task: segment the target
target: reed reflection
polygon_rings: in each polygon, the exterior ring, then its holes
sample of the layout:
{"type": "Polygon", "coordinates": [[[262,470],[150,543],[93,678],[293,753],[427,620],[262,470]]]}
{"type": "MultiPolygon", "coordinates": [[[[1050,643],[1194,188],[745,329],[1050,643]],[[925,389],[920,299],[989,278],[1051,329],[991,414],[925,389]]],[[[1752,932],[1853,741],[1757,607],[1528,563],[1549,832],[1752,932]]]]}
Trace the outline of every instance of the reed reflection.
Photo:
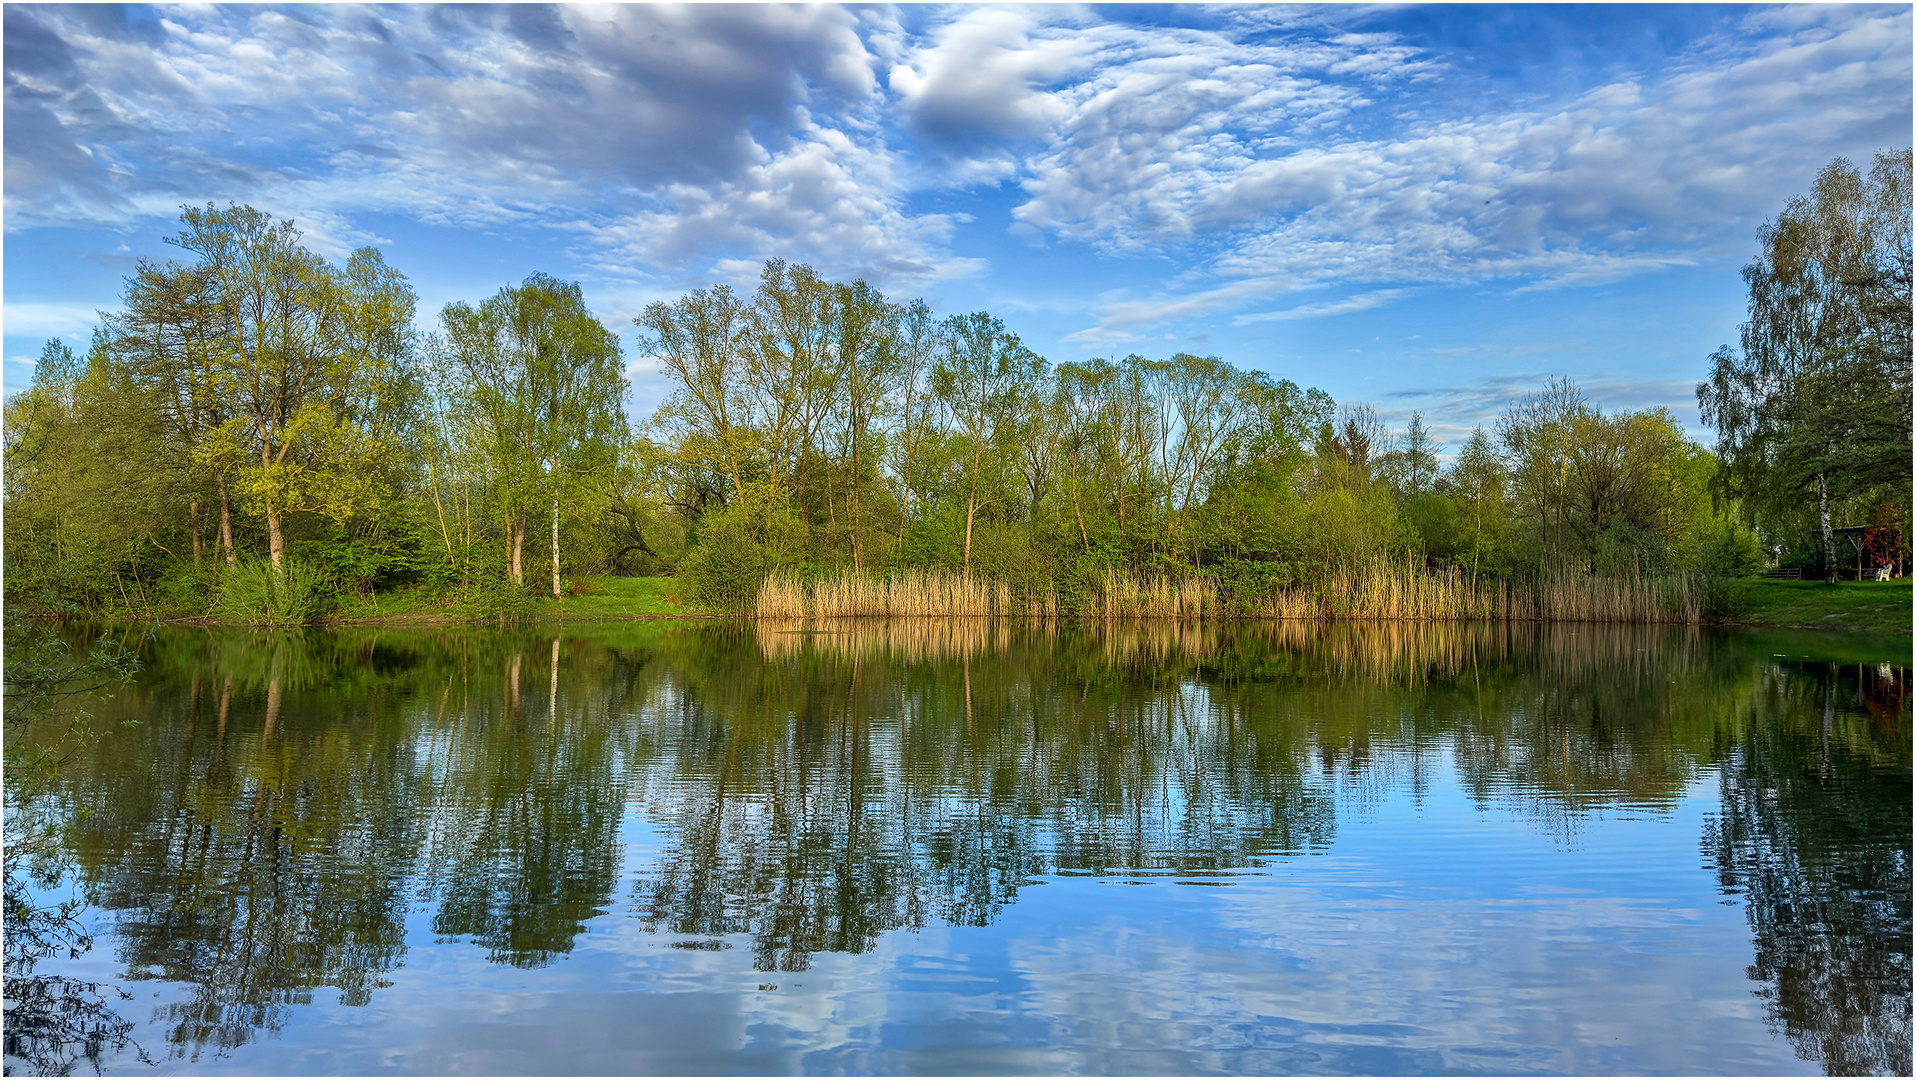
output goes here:
{"type": "Polygon", "coordinates": [[[102,705],[101,718],[140,718],[71,769],[75,857],[101,905],[114,912],[125,977],[173,979],[194,992],[161,1018],[177,1055],[237,1046],[279,1026],[324,987],[349,1006],[370,1001],[405,957],[407,912],[428,911],[435,948],[472,948],[497,965],[552,966],[602,914],[631,915],[678,947],[744,946],[758,971],[804,971],[821,952],[864,953],[895,929],[988,924],[1046,875],[1176,876],[1220,883],[1338,844],[1340,817],[1454,775],[1479,805],[1515,810],[1573,846],[1590,813],[1612,806],[1659,814],[1714,768],[1724,806],[1702,843],[1711,867],[1748,902],[1756,965],[1779,1031],[1833,1071],[1907,1071],[1910,840],[1907,669],[1807,669],[1690,628],[1443,623],[1085,624],[980,620],[634,625],[558,635],[518,632],[162,633],[137,687],[102,705]],[[631,811],[660,835],[657,855],[627,859],[620,822],[631,811]]]}

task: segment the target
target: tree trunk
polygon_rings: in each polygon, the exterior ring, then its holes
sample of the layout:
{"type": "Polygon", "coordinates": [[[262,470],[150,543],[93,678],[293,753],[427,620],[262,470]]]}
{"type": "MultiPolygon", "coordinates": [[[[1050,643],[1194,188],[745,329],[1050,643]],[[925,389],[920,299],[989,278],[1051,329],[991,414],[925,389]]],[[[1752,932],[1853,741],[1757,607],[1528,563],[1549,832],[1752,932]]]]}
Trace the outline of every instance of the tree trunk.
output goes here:
{"type": "Polygon", "coordinates": [[[555,496],[551,503],[551,550],[552,564],[551,581],[553,598],[558,599],[562,596],[560,570],[559,509],[558,501],[555,496]]]}
{"type": "Polygon", "coordinates": [[[199,498],[195,496],[189,501],[189,505],[192,528],[193,562],[196,569],[201,566],[204,554],[204,540],[202,532],[201,509],[199,498]]]}
{"type": "Polygon", "coordinates": [[[449,560],[455,559],[454,552],[446,522],[445,513],[436,476],[436,471],[429,464],[429,478],[434,502],[443,539],[449,560]]]}
{"type": "Polygon", "coordinates": [[[862,506],[862,494],[864,483],[862,472],[862,435],[863,425],[862,420],[854,426],[853,447],[852,499],[852,518],[851,522],[854,565],[861,574],[864,569],[864,556],[862,530],[863,511],[862,506]]]}
{"type": "Polygon", "coordinates": [[[968,495],[965,540],[963,564],[963,573],[968,576],[972,543],[973,527],[976,506],[975,493],[968,495]]]}
{"type": "Polygon", "coordinates": [[[897,557],[901,562],[904,556],[907,526],[909,519],[912,488],[908,475],[901,477],[903,490],[903,497],[901,503],[897,533],[898,541],[897,557]]]}
{"type": "MultiPolygon", "coordinates": [[[[269,556],[271,566],[276,577],[283,571],[284,540],[281,519],[281,510],[269,496],[263,501],[269,536],[269,556]]],[[[270,480],[275,456],[271,451],[271,441],[268,431],[262,429],[260,433],[261,439],[260,450],[263,480],[270,480]]],[[[281,447],[282,455],[286,448],[281,447]]]]}
{"type": "Polygon", "coordinates": [[[509,569],[509,577],[513,584],[524,586],[523,555],[526,527],[526,518],[522,513],[512,524],[509,530],[511,547],[509,569]]]}
{"type": "Polygon", "coordinates": [[[281,518],[281,510],[268,499],[264,506],[269,536],[269,555],[272,568],[276,575],[282,572],[284,549],[284,539],[281,518]]]}
{"type": "Polygon", "coordinates": [[[1834,583],[1837,573],[1834,552],[1833,532],[1831,522],[1825,474],[1819,473],[1817,477],[1817,487],[1820,521],[1824,552],[1825,581],[1834,583]]]}
{"type": "Polygon", "coordinates": [[[230,495],[224,474],[216,479],[220,508],[219,542],[224,548],[226,561],[229,566],[236,565],[236,552],[233,540],[230,495]]]}

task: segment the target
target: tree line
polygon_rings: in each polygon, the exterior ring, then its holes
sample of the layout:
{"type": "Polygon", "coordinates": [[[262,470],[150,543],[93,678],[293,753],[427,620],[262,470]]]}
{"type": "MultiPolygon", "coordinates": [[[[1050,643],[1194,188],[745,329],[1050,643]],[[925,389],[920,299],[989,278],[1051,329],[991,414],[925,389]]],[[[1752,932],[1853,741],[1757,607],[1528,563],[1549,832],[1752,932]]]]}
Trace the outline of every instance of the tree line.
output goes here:
{"type": "Polygon", "coordinates": [[[1667,409],[1605,412],[1566,379],[1540,387],[1446,456],[1419,414],[1392,431],[1374,409],[1207,355],[1129,356],[1050,364],[989,312],[950,315],[775,259],[751,291],[715,286],[649,305],[635,321],[641,351],[672,387],[655,415],[631,425],[620,339],[588,311],[580,286],[538,273],[479,302],[450,304],[422,331],[408,282],[369,247],[337,267],[305,248],[292,225],[249,207],[186,209],[173,242],[190,259],[142,264],[82,358],[54,341],[6,412],[6,575],[10,600],[61,610],[209,610],[249,575],[269,592],[296,580],[323,602],[410,590],[443,603],[566,591],[567,580],[606,574],[677,574],[691,600],[747,608],[764,580],[941,569],[1083,609],[1110,574],[1205,579],[1229,599],[1324,586],[1339,574],[1391,562],[1440,570],[1476,584],[1565,575],[1739,574],[1767,560],[1838,566],[1830,520],[1873,524],[1874,562],[1906,559],[1909,503],[1909,153],[1880,155],[1867,178],[1840,160],[1760,234],[1742,351],[1720,350],[1698,396],[1719,438],[1714,452],[1694,443],[1667,409]]]}

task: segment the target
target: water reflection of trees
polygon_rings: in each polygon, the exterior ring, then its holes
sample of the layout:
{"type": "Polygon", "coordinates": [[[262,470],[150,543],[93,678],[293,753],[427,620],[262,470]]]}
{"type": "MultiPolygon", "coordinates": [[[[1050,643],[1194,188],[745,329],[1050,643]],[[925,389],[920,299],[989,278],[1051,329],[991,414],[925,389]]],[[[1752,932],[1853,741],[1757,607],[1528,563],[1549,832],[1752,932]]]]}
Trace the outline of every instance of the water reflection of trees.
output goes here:
{"type": "Polygon", "coordinates": [[[687,935],[751,934],[761,969],[801,970],[817,950],[864,950],[893,927],[985,922],[1035,875],[1050,873],[1215,874],[1330,845],[1339,802],[1383,798],[1393,787],[1423,784],[1442,746],[1478,795],[1571,814],[1596,804],[1671,802],[1714,748],[1725,678],[1693,636],[1598,627],[1573,632],[1460,624],[1323,627],[1283,623],[1234,628],[1157,622],[1128,626],[853,621],[761,626],[686,667],[686,681],[644,713],[651,740],[670,747],[666,825],[674,840],[656,868],[639,876],[635,905],[652,926],[687,935]]]}
{"type": "Polygon", "coordinates": [[[435,711],[435,726],[423,779],[435,794],[425,872],[426,891],[440,898],[432,929],[441,936],[466,937],[485,947],[490,961],[535,968],[568,951],[589,920],[604,912],[614,892],[619,864],[617,829],[625,802],[618,772],[615,720],[620,704],[618,694],[575,692],[573,683],[613,690],[628,683],[615,668],[567,684],[565,708],[560,705],[561,641],[553,639],[550,651],[528,657],[525,650],[487,658],[504,665],[496,688],[483,678],[476,699],[470,669],[450,675],[435,711]],[[534,684],[549,693],[526,701],[534,684]],[[451,728],[439,734],[450,713],[451,728]]]}
{"type": "Polygon", "coordinates": [[[1706,831],[1704,847],[1726,890],[1743,893],[1756,944],[1751,977],[1762,982],[1768,1020],[1790,1040],[1802,1058],[1821,1062],[1831,1075],[1909,1075],[1911,1068],[1911,819],[1907,671],[1820,665],[1778,667],[1766,673],[1755,695],[1758,708],[1774,722],[1743,728],[1720,769],[1721,809],[1706,831]]]}
{"type": "Polygon", "coordinates": [[[196,1055],[202,1046],[228,1050],[281,1025],[289,1007],[309,1002],[316,987],[334,986],[348,1005],[366,1002],[402,953],[407,868],[402,853],[415,844],[416,811],[408,795],[402,717],[379,702],[383,693],[404,693],[405,679],[377,678],[382,659],[370,647],[341,664],[320,641],[277,635],[248,640],[230,638],[178,643],[196,655],[165,658],[186,677],[153,680],[118,704],[154,717],[178,716],[179,724],[146,723],[119,731],[105,750],[115,759],[151,762],[144,772],[117,772],[77,791],[88,812],[75,832],[76,853],[101,904],[118,913],[117,943],[130,978],[162,978],[192,985],[194,995],[165,1009],[169,1040],[179,1052],[196,1055]]]}
{"type": "Polygon", "coordinates": [[[74,851],[100,904],[116,912],[118,947],[130,979],[161,978],[191,985],[193,996],[163,1010],[169,1040],[179,1055],[230,1049],[281,1026],[290,1007],[311,1002],[316,988],[335,988],[343,1005],[364,1005],[404,955],[404,917],[420,892],[439,902],[435,931],[476,940],[494,960],[532,966],[569,949],[572,938],[611,901],[617,869],[616,825],[625,801],[610,753],[621,679],[594,677],[557,695],[550,642],[482,635],[432,640],[307,634],[257,637],[214,635],[176,637],[154,656],[151,678],[112,704],[126,715],[179,719],[124,728],[72,795],[85,811],[74,832],[74,851]],[[151,762],[143,771],[113,767],[127,760],[151,762]]]}
{"type": "Polygon", "coordinates": [[[867,952],[892,929],[988,923],[1040,874],[1224,875],[1333,845],[1340,810],[1423,788],[1450,769],[1480,803],[1518,809],[1570,838],[1593,808],[1670,806],[1705,769],[1720,768],[1726,805],[1710,851],[1749,896],[1759,964],[1782,1028],[1836,1070],[1870,1066],[1907,1026],[1908,702],[1882,694],[1838,693],[1830,753],[1821,755],[1821,704],[1803,698],[1804,675],[1686,629],[1455,624],[1033,626],[973,621],[652,627],[553,638],[518,632],[174,635],[155,650],[142,683],[112,706],[150,721],[116,736],[112,756],[74,770],[80,862],[104,905],[115,910],[128,977],[166,977],[195,987],[166,1017],[178,1053],[239,1045],[327,986],[349,1005],[367,1001],[403,957],[405,913],[423,903],[440,938],[470,942],[493,962],[535,967],[567,954],[592,919],[619,903],[621,816],[636,805],[663,837],[659,854],[629,868],[632,913],[685,946],[744,937],[760,970],[803,970],[819,952],[867,952]],[[1891,886],[1904,881],[1903,907],[1844,915],[1858,889],[1891,886]],[[1827,1013],[1877,1024],[1839,1037],[1812,1018],[1827,1013]],[[1790,734],[1810,716],[1814,746],[1790,734]]]}

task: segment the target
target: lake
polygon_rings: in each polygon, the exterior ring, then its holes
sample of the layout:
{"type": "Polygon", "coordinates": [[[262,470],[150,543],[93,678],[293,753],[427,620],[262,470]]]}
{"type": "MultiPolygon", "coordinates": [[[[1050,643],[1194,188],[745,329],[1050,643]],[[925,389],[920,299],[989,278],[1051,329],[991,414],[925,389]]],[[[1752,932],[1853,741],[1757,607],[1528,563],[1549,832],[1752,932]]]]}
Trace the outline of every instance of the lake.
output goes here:
{"type": "MultiPolygon", "coordinates": [[[[135,683],[91,707],[102,738],[67,763],[60,789],[72,875],[98,939],[90,951],[42,967],[119,986],[132,1041],[100,1054],[106,1073],[1510,1073],[1907,1074],[1911,1066],[1911,728],[1909,640],[1668,628],[1511,624],[1021,624],[977,621],[824,625],[681,621],[517,629],[237,631],[159,627],[135,683]]],[[[90,1069],[82,1048],[9,1020],[9,1070],[90,1069]]]]}

